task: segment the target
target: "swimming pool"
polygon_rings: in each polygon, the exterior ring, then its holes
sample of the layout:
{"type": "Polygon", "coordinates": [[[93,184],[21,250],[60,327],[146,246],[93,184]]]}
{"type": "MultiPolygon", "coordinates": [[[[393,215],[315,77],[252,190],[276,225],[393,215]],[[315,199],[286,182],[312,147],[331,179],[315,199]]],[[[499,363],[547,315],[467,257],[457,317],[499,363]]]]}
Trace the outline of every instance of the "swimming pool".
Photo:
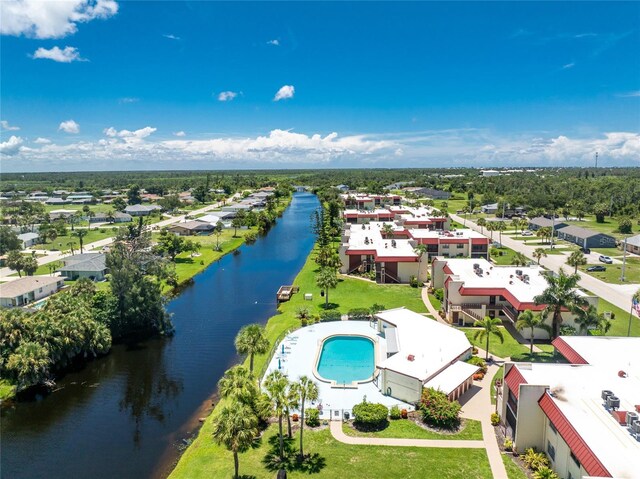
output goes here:
{"type": "Polygon", "coordinates": [[[335,382],[336,386],[345,385],[370,380],[373,375],[375,367],[374,350],[374,344],[372,340],[363,336],[347,336],[340,335],[329,337],[323,341],[317,364],[317,375],[326,381],[335,382]]]}

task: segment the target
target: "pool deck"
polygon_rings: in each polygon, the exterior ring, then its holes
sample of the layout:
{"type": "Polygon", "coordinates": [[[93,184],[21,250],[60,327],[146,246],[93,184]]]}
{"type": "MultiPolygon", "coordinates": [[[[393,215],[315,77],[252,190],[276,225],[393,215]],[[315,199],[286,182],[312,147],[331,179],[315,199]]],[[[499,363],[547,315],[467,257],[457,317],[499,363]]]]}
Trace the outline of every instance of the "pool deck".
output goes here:
{"type": "Polygon", "coordinates": [[[318,380],[314,375],[319,348],[325,338],[335,335],[357,335],[367,337],[377,342],[375,363],[379,364],[386,356],[386,340],[366,321],[338,321],[314,324],[292,332],[279,344],[274,355],[269,364],[266,374],[278,369],[279,363],[282,372],[292,381],[297,381],[300,376],[306,375],[317,383],[319,388],[319,401],[322,405],[321,418],[326,419],[342,417],[345,411],[351,412],[352,407],[361,402],[365,395],[368,402],[378,402],[390,407],[394,405],[411,410],[412,406],[396,399],[382,394],[374,382],[359,384],[353,388],[339,388],[333,387],[328,383],[318,380]],[[281,352],[284,344],[284,354],[281,352]]]}

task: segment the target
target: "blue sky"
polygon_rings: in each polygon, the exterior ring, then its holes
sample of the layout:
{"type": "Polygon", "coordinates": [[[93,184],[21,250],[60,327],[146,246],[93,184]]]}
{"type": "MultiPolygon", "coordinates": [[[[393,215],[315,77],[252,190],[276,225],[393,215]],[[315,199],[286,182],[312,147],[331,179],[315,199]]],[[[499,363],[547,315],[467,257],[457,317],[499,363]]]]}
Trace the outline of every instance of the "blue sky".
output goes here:
{"type": "Polygon", "coordinates": [[[598,150],[602,164],[640,166],[640,3],[588,2],[409,3],[213,2],[138,2],[107,0],[76,0],[48,5],[31,0],[3,0],[1,65],[2,171],[218,168],[242,168],[479,165],[578,165],[590,163],[598,150]]]}

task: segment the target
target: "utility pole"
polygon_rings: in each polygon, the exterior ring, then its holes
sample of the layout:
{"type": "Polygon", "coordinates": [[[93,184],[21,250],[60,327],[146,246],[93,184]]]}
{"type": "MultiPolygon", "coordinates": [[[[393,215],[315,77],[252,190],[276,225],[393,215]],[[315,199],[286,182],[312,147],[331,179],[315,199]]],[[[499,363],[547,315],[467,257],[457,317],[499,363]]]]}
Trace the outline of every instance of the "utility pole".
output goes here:
{"type": "Polygon", "coordinates": [[[598,164],[598,152],[596,152],[595,155],[595,167],[597,170],[598,164]]]}
{"type": "Polygon", "coordinates": [[[552,210],[552,229],[550,243],[550,249],[553,249],[554,247],[554,241],[555,221],[555,210],[556,209],[552,210]]]}
{"type": "Polygon", "coordinates": [[[627,241],[627,237],[624,238],[623,251],[623,261],[621,271],[621,276],[620,278],[621,282],[625,282],[626,280],[625,276],[626,264],[627,241]]]}

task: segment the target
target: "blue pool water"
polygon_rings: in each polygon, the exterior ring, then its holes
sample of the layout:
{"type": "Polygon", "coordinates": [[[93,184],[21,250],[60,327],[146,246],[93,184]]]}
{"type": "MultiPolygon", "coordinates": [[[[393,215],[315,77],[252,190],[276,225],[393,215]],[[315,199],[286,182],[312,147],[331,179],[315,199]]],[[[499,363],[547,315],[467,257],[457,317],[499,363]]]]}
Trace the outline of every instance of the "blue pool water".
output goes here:
{"type": "Polygon", "coordinates": [[[374,344],[370,339],[360,336],[335,336],[324,341],[317,368],[319,375],[325,379],[335,381],[339,384],[365,380],[373,375],[375,365],[374,360],[374,344]]]}

